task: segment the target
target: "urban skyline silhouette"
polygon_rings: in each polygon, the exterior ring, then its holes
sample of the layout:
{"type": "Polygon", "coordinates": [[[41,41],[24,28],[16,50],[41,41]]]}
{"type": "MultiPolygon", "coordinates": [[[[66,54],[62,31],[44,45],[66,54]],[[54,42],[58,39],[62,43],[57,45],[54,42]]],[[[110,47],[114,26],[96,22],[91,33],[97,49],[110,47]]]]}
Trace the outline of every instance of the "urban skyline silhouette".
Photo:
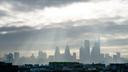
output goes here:
{"type": "Polygon", "coordinates": [[[82,45],[79,49],[79,58],[77,58],[77,54],[74,52],[71,54],[70,48],[67,44],[64,51],[64,53],[61,53],[59,47],[56,46],[55,50],[54,55],[47,56],[47,53],[45,52],[43,52],[39,50],[38,53],[37,57],[33,56],[35,55],[33,54],[29,57],[21,56],[23,57],[21,57],[19,52],[13,52],[15,53],[10,52],[9,54],[5,54],[5,55],[2,59],[1,57],[1,61],[9,63],[13,63],[15,65],[30,64],[48,64],[48,62],[78,62],[86,64],[99,63],[107,64],[112,63],[126,63],[128,61],[127,58],[122,58],[120,53],[118,51],[115,55],[111,56],[108,54],[101,53],[100,48],[101,48],[100,44],[100,40],[95,41],[94,45],[93,46],[91,50],[91,47],[90,40],[84,40],[83,47],[82,45]]]}

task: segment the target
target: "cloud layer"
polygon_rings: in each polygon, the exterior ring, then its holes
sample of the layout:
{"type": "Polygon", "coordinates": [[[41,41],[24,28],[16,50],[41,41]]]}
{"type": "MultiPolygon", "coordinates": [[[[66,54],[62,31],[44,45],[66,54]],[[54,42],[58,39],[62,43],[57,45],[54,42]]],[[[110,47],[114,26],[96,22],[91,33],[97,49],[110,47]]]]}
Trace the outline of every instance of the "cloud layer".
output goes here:
{"type": "Polygon", "coordinates": [[[125,54],[128,46],[128,1],[126,0],[0,0],[0,46],[1,46],[0,50],[16,50],[14,49],[23,50],[35,48],[50,48],[52,49],[57,45],[61,46],[59,47],[64,47],[68,42],[72,48],[77,48],[81,46],[83,44],[81,44],[84,39],[89,39],[93,40],[97,38],[97,34],[100,34],[101,38],[102,45],[103,51],[109,52],[108,49],[110,48],[115,51],[115,48],[119,48],[121,52],[125,54]]]}

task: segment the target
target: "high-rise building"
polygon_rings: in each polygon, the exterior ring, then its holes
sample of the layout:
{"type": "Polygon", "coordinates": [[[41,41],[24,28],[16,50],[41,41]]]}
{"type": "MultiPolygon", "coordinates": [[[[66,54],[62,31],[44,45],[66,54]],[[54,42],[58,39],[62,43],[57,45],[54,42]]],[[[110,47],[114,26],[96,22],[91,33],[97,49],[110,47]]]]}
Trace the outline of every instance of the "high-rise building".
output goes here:
{"type": "Polygon", "coordinates": [[[116,63],[120,63],[121,61],[120,53],[118,51],[115,56],[114,54],[113,57],[113,62],[116,63]]]}
{"type": "Polygon", "coordinates": [[[65,49],[64,58],[65,61],[72,61],[72,58],[70,52],[69,46],[67,45],[65,49]]]}
{"type": "Polygon", "coordinates": [[[54,57],[56,58],[53,60],[57,61],[61,61],[60,56],[60,51],[58,47],[56,47],[54,57]]]}
{"type": "Polygon", "coordinates": [[[74,61],[76,62],[76,53],[74,51],[72,56],[73,60],[74,61]]]}
{"type": "Polygon", "coordinates": [[[100,63],[103,63],[104,65],[105,61],[105,57],[103,53],[101,54],[100,55],[100,63]]]}
{"type": "Polygon", "coordinates": [[[85,50],[84,48],[85,53],[84,51],[85,55],[84,53],[85,57],[85,63],[90,63],[90,41],[89,40],[85,40],[84,42],[84,46],[85,50]]]}
{"type": "Polygon", "coordinates": [[[15,60],[19,59],[20,55],[20,53],[18,52],[14,52],[14,58],[15,60]]]}
{"type": "Polygon", "coordinates": [[[91,61],[94,63],[99,63],[100,61],[100,41],[98,41],[100,40],[96,41],[92,49],[91,54],[91,61]]]}
{"type": "Polygon", "coordinates": [[[17,65],[20,58],[20,53],[18,52],[14,52],[14,59],[13,64],[16,65],[17,65]]]}
{"type": "Polygon", "coordinates": [[[38,54],[38,58],[46,59],[47,58],[47,54],[41,51],[39,51],[38,54]]]}
{"type": "Polygon", "coordinates": [[[76,59],[76,53],[74,51],[73,55],[73,58],[76,59]]]}
{"type": "Polygon", "coordinates": [[[80,50],[80,62],[85,63],[90,63],[90,44],[89,40],[85,40],[84,43],[84,47],[81,47],[80,50]]]}
{"type": "Polygon", "coordinates": [[[36,56],[35,58],[34,53],[31,53],[33,54],[29,57],[31,58],[26,58],[25,62],[29,64],[36,64],[36,56]]]}
{"type": "Polygon", "coordinates": [[[35,59],[34,53],[32,53],[33,54],[29,57],[32,59],[35,59]]]}
{"type": "Polygon", "coordinates": [[[81,45],[79,52],[79,56],[80,62],[84,62],[84,54],[83,47],[81,45]]]}

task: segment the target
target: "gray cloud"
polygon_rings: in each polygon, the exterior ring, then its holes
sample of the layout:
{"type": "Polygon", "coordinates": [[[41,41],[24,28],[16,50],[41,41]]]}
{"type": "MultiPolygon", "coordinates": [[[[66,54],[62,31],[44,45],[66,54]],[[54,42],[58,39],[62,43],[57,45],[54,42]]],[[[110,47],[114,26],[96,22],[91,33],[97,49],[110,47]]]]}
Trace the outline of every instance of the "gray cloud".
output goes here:
{"type": "MultiPolygon", "coordinates": [[[[9,49],[18,48],[29,49],[34,47],[35,48],[43,48],[41,47],[48,48],[48,47],[52,48],[56,45],[60,45],[59,44],[63,46],[65,45],[66,40],[69,40],[70,43],[70,40],[76,40],[76,43],[71,43],[72,47],[77,47],[77,45],[73,45],[73,44],[77,44],[80,38],[82,40],[87,38],[87,40],[89,36],[91,38],[95,37],[95,34],[98,33],[104,35],[110,35],[114,36],[114,34],[125,35],[123,34],[128,34],[128,25],[119,25],[113,22],[104,22],[104,24],[99,24],[99,21],[97,24],[91,25],[74,26],[71,25],[73,25],[70,21],[67,27],[66,23],[62,28],[60,27],[52,27],[48,26],[41,28],[43,29],[38,30],[34,28],[30,27],[2,27],[0,28],[0,32],[7,31],[7,32],[12,31],[16,31],[13,33],[9,33],[2,35],[1,33],[0,38],[0,43],[1,49],[9,49]]],[[[128,42],[127,39],[110,39],[112,40],[107,40],[107,41],[104,45],[112,46],[116,46],[118,45],[122,46],[123,45],[127,45],[128,42]]],[[[79,20],[78,23],[80,23],[79,20]]],[[[76,21],[75,23],[77,23],[76,21]]]]}
{"type": "Polygon", "coordinates": [[[29,11],[37,9],[43,9],[44,7],[55,6],[60,6],[72,3],[77,2],[85,2],[89,0],[1,0],[1,2],[5,2],[11,4],[12,5],[14,10],[23,11],[29,11]]]}
{"type": "Polygon", "coordinates": [[[0,10],[0,17],[7,16],[8,16],[8,13],[6,11],[0,10]]]}
{"type": "MultiPolygon", "coordinates": [[[[69,21],[61,23],[55,24],[46,25],[40,24],[38,25],[41,25],[41,29],[34,29],[37,27],[32,27],[30,23],[30,25],[27,25],[28,20],[26,18],[26,22],[22,21],[22,17],[27,16],[24,13],[23,16],[14,18],[13,20],[13,14],[14,16],[15,17],[15,10],[20,16],[20,12],[17,11],[22,11],[25,13],[24,11],[32,11],[38,9],[42,10],[43,9],[46,7],[62,6],[73,3],[78,2],[85,2],[90,0],[0,0],[0,3],[7,3],[11,5],[13,7],[9,7],[13,10],[8,10],[11,12],[9,13],[12,17],[6,17],[7,21],[8,24],[2,25],[2,27],[0,27],[0,49],[1,51],[6,50],[13,50],[20,49],[18,50],[24,49],[24,50],[28,49],[37,48],[53,48],[57,45],[61,47],[65,46],[66,42],[67,42],[74,48],[78,47],[81,45],[81,41],[85,39],[89,39],[97,36],[95,35],[97,34],[101,34],[101,36],[110,35],[113,37],[109,39],[104,42],[103,46],[117,46],[121,47],[122,46],[126,46],[128,43],[128,38],[118,38],[118,35],[122,36],[123,37],[124,35],[128,35],[128,22],[127,18],[120,17],[120,14],[119,16],[115,16],[111,18],[110,17],[106,18],[104,18],[84,20],[69,21]],[[118,21],[120,20],[124,20],[125,18],[125,21],[123,22],[118,21]],[[115,35],[117,38],[113,38],[115,35]],[[21,25],[21,26],[19,25],[20,23],[21,25]],[[117,33],[117,37],[116,35],[117,33]]],[[[1,10],[0,11],[0,17],[8,16],[8,12],[1,10]]],[[[35,15],[31,16],[34,17],[34,16],[35,15]]],[[[31,13],[30,15],[32,15],[31,13]]],[[[32,23],[34,23],[33,21],[32,23]]]]}
{"type": "Polygon", "coordinates": [[[27,26],[17,27],[14,26],[8,27],[5,26],[0,28],[0,32],[4,31],[8,31],[6,32],[10,31],[14,31],[18,32],[21,31],[32,30],[32,28],[27,26]]]}
{"type": "Polygon", "coordinates": [[[106,46],[118,46],[116,47],[121,46],[119,47],[123,46],[127,46],[128,44],[128,38],[124,38],[126,39],[116,39],[106,40],[108,41],[103,44],[106,46]]]}

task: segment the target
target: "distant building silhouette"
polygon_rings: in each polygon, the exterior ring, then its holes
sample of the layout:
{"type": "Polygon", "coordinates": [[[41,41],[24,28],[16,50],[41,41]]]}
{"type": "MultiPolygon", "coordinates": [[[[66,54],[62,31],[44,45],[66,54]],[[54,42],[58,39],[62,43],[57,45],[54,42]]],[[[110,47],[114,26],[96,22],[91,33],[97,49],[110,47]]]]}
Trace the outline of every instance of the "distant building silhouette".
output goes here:
{"type": "Polygon", "coordinates": [[[14,60],[13,55],[14,54],[10,53],[6,55],[5,56],[5,62],[8,63],[13,63],[13,58],[14,60]]]}
{"type": "Polygon", "coordinates": [[[100,63],[100,40],[96,41],[92,49],[91,54],[91,61],[94,63],[100,63]]]}
{"type": "Polygon", "coordinates": [[[54,58],[53,54],[52,56],[51,54],[48,58],[48,61],[51,62],[55,61],[54,58]]]}
{"type": "Polygon", "coordinates": [[[54,55],[50,55],[47,59],[47,55],[46,52],[43,52],[39,50],[38,53],[37,57],[33,56],[35,55],[33,53],[30,57],[26,57],[24,56],[20,57],[20,53],[19,52],[9,53],[4,56],[1,60],[7,63],[11,63],[15,65],[30,64],[47,64],[49,62],[78,62],[86,64],[97,63],[109,64],[110,63],[124,63],[128,62],[128,60],[124,58],[122,58],[120,53],[118,51],[115,55],[111,56],[108,52],[108,54],[104,54],[100,52],[100,40],[96,41],[92,47],[91,44],[89,40],[85,40],[84,43],[84,45],[79,48],[79,59],[77,59],[78,57],[76,56],[78,56],[74,51],[72,55],[70,52],[70,49],[68,45],[66,45],[64,52],[65,53],[60,53],[60,50],[58,46],[57,48],[56,46],[54,55]]]}
{"type": "Polygon", "coordinates": [[[39,51],[38,54],[37,60],[39,64],[41,64],[46,63],[47,55],[47,54],[41,51],[39,51]]]}
{"type": "Polygon", "coordinates": [[[20,57],[20,53],[18,52],[14,52],[14,59],[13,64],[17,65],[20,57]]]}
{"type": "Polygon", "coordinates": [[[113,57],[113,62],[116,63],[120,63],[121,61],[120,53],[118,51],[115,56],[114,54],[113,57]]]}
{"type": "Polygon", "coordinates": [[[76,57],[76,53],[74,51],[72,57],[73,60],[71,61],[77,62],[76,57]]]}
{"type": "Polygon", "coordinates": [[[66,45],[64,56],[64,61],[66,61],[71,62],[72,60],[72,59],[69,47],[70,46],[66,45]]]}
{"type": "Polygon", "coordinates": [[[20,53],[18,52],[14,52],[14,59],[16,59],[16,60],[20,58],[20,53]]]}
{"type": "Polygon", "coordinates": [[[85,63],[90,63],[90,41],[89,40],[85,40],[84,43],[84,47],[81,47],[80,50],[80,62],[85,63]]]}
{"type": "Polygon", "coordinates": [[[61,57],[59,48],[57,47],[56,46],[55,52],[54,56],[55,54],[54,58],[55,56],[55,61],[61,61],[61,57]]]}

